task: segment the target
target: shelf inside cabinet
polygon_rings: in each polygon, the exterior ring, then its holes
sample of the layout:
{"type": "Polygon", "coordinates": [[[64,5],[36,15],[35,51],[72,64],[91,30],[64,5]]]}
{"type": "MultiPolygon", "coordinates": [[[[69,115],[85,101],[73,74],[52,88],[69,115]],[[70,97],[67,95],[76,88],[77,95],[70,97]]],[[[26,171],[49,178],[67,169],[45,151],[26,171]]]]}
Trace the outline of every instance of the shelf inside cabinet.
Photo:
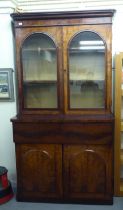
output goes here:
{"type": "Polygon", "coordinates": [[[98,53],[96,52],[100,53],[104,53],[104,48],[102,49],[98,48],[94,48],[82,47],[74,47],[76,48],[71,48],[69,49],[69,53],[84,53],[82,52],[86,53],[90,52],[93,53],[91,52],[98,53]]]}
{"type": "Polygon", "coordinates": [[[58,82],[55,80],[26,80],[25,82],[24,80],[24,85],[33,85],[36,84],[34,85],[39,84],[54,84],[58,82]]]}
{"type": "Polygon", "coordinates": [[[44,48],[38,47],[40,48],[24,48],[23,51],[28,52],[39,52],[40,53],[42,51],[56,51],[56,48],[44,48]]]}
{"type": "Polygon", "coordinates": [[[85,83],[86,81],[87,84],[91,84],[95,82],[100,83],[104,83],[105,82],[104,79],[98,79],[100,78],[96,79],[98,78],[93,78],[85,79],[87,78],[80,80],[80,78],[79,80],[77,76],[76,79],[74,75],[74,80],[72,77],[70,80],[71,85],[73,83],[75,83],[80,84],[84,82],[85,83]]]}

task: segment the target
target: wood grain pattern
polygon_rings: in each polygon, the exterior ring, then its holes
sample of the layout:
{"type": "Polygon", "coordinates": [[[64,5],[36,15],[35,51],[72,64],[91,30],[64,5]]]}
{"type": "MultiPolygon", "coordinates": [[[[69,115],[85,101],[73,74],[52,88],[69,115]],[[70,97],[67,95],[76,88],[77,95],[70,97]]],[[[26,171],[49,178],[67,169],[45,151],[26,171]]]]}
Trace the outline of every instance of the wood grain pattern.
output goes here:
{"type": "Polygon", "coordinates": [[[16,153],[19,154],[17,158],[17,165],[19,169],[18,180],[18,186],[17,199],[20,200],[23,198],[27,199],[31,197],[34,197],[31,199],[52,198],[60,198],[62,195],[62,164],[62,153],[61,148],[59,145],[55,145],[37,144],[38,145],[30,144],[22,144],[17,146],[16,147],[16,153]]]}
{"type": "Polygon", "coordinates": [[[52,110],[48,109],[42,109],[42,112],[41,109],[24,109],[24,97],[20,97],[22,96],[24,95],[23,90],[23,68],[21,58],[22,60],[21,54],[24,41],[30,36],[34,33],[44,33],[50,37],[54,42],[56,46],[57,50],[57,64],[58,82],[58,96],[62,96],[63,94],[63,73],[61,67],[62,69],[62,50],[60,50],[62,45],[61,39],[62,33],[61,29],[57,27],[49,28],[45,27],[47,28],[41,28],[43,29],[38,28],[32,29],[34,28],[27,29],[26,27],[24,30],[18,29],[16,31],[16,52],[17,56],[16,57],[16,61],[18,65],[17,71],[18,85],[18,90],[19,98],[18,105],[19,109],[18,112],[21,113],[26,114],[30,113],[34,114],[37,113],[50,114],[52,113],[57,114],[63,110],[63,97],[58,97],[58,102],[59,106],[58,109],[54,109],[54,113],[52,110]]]}
{"type": "Polygon", "coordinates": [[[68,123],[63,124],[59,123],[47,123],[43,124],[39,123],[15,123],[14,128],[14,139],[16,146],[16,150],[18,178],[18,191],[17,196],[18,200],[42,201],[45,199],[53,200],[63,202],[101,202],[112,203],[113,189],[113,164],[112,160],[113,156],[113,123],[103,123],[94,124],[93,122],[84,124],[68,123]]]}
{"type": "Polygon", "coordinates": [[[107,165],[107,161],[111,160],[112,158],[112,153],[111,148],[105,147],[90,145],[77,145],[79,146],[73,145],[69,145],[71,146],[65,146],[64,150],[64,154],[65,176],[65,195],[70,198],[75,198],[88,197],[97,197],[104,196],[104,195],[112,193],[112,182],[110,178],[109,177],[110,172],[111,174],[110,168],[111,170],[110,165],[107,165]],[[66,179],[68,184],[66,186],[66,179]]]}
{"type": "Polygon", "coordinates": [[[16,151],[17,179],[17,199],[21,201],[40,201],[44,202],[48,201],[53,202],[90,203],[112,204],[113,200],[113,144],[114,118],[111,112],[111,105],[112,101],[111,94],[111,56],[112,22],[113,10],[101,10],[103,11],[64,12],[44,13],[12,14],[13,24],[15,30],[17,74],[18,86],[18,113],[16,117],[11,120],[13,124],[13,138],[15,143],[16,151]],[[100,109],[75,109],[73,110],[69,108],[69,95],[68,91],[69,63],[68,51],[70,42],[74,36],[83,31],[89,31],[97,33],[101,37],[104,42],[106,51],[105,56],[105,106],[100,109]],[[59,105],[57,109],[46,109],[24,108],[24,101],[22,54],[21,54],[24,41],[34,33],[45,33],[54,41],[57,51],[58,92],[58,99],[59,105]]]}
{"type": "MultiPolygon", "coordinates": [[[[85,24],[81,23],[81,25],[63,26],[61,27],[57,25],[58,26],[47,27],[49,26],[35,27],[34,28],[32,24],[32,27],[16,28],[16,49],[17,57],[16,55],[18,67],[17,70],[18,83],[19,105],[19,113],[28,114],[30,113],[35,114],[54,114],[65,113],[70,114],[68,113],[77,114],[75,113],[82,114],[91,114],[92,112],[96,114],[102,113],[102,114],[111,112],[111,103],[112,105],[111,92],[112,87],[111,80],[112,82],[111,65],[112,61],[111,60],[111,33],[112,35],[111,26],[111,22],[107,24],[101,24],[101,23],[97,25],[93,24],[85,24]],[[87,109],[69,110],[68,106],[69,104],[69,95],[68,91],[69,91],[68,87],[69,75],[69,61],[68,52],[69,44],[71,40],[74,36],[83,31],[88,31],[97,33],[103,40],[105,44],[106,49],[105,58],[106,56],[105,63],[105,71],[106,76],[105,85],[105,109],[87,109]],[[23,79],[23,72],[21,58],[21,52],[24,40],[28,37],[34,33],[44,33],[48,35],[48,36],[52,38],[57,47],[57,55],[58,63],[57,61],[58,73],[58,93],[59,109],[54,109],[54,111],[53,111],[49,109],[35,109],[24,109],[24,101],[23,93],[23,88],[22,90],[23,84],[22,85],[23,79]]],[[[67,19],[63,19],[64,23],[68,20],[67,19]]],[[[45,20],[48,25],[49,21],[50,20],[45,20]]],[[[88,19],[93,22],[93,17],[92,19],[88,19]]],[[[70,21],[74,24],[73,20],[70,21]]],[[[57,21],[53,19],[52,19],[52,21],[57,21]]],[[[41,20],[41,23],[45,21],[41,20]]]]}
{"type": "Polygon", "coordinates": [[[113,120],[112,123],[61,123],[38,123],[15,123],[13,127],[14,135],[14,142],[17,143],[68,143],[74,143],[78,144],[80,143],[93,144],[97,145],[98,144],[108,144],[112,144],[113,132],[113,120]]]}
{"type": "Polygon", "coordinates": [[[94,32],[98,34],[104,41],[106,47],[106,51],[105,68],[106,77],[105,96],[105,111],[104,110],[103,110],[94,109],[95,113],[99,113],[102,111],[103,113],[106,111],[109,112],[111,112],[111,102],[112,104],[111,97],[111,91],[110,91],[112,88],[111,83],[112,79],[111,72],[111,26],[109,25],[104,26],[98,25],[99,26],[91,25],[84,25],[80,26],[71,26],[67,27],[63,30],[64,38],[63,46],[64,64],[64,69],[66,69],[64,77],[64,89],[65,103],[64,105],[66,114],[67,113],[76,113],[78,112],[79,114],[86,113],[91,113],[91,111],[86,109],[80,110],[82,109],[76,110],[69,110],[69,91],[68,87],[69,83],[69,59],[68,54],[69,44],[71,40],[73,37],[81,32],[88,31],[94,32]]]}

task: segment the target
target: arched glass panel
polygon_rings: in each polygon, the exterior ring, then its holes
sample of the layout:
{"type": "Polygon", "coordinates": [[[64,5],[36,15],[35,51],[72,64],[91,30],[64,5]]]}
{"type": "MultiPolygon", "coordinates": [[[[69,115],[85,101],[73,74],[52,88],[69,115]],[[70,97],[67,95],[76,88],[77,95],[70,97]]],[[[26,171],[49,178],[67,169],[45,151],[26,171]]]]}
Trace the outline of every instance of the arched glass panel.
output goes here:
{"type": "Polygon", "coordinates": [[[23,84],[24,106],[26,108],[35,108],[50,109],[57,108],[58,104],[57,99],[57,60],[56,47],[53,41],[48,35],[41,33],[37,33],[30,35],[24,42],[22,48],[22,60],[23,72],[23,76],[24,86],[23,84]]]}
{"type": "Polygon", "coordinates": [[[74,37],[70,43],[69,48],[69,102],[69,107],[70,109],[97,108],[104,108],[105,106],[105,46],[103,41],[101,37],[97,34],[93,32],[87,31],[83,31],[85,32],[81,32],[74,37]]]}

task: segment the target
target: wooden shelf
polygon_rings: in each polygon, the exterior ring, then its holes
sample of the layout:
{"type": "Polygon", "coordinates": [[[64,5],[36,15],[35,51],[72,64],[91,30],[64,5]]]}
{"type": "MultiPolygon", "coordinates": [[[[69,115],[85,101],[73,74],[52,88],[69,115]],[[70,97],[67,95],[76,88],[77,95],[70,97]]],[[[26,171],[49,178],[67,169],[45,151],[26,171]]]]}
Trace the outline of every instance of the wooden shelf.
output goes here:
{"type": "Polygon", "coordinates": [[[30,49],[26,48],[23,48],[23,51],[28,52],[35,52],[48,51],[56,51],[56,48],[44,48],[38,47],[40,48],[35,47],[37,48],[28,48],[30,49]]]}
{"type": "Polygon", "coordinates": [[[38,80],[40,81],[36,80],[30,80],[28,81],[24,81],[24,85],[31,85],[35,84],[33,85],[40,84],[54,84],[58,82],[55,80],[38,80]]]}
{"type": "Polygon", "coordinates": [[[99,82],[100,84],[100,82],[104,83],[106,81],[103,79],[95,78],[91,78],[85,79],[87,78],[83,79],[79,79],[76,77],[77,78],[72,78],[71,77],[70,82],[81,82],[79,83],[86,82],[99,82]]]}
{"type": "Polygon", "coordinates": [[[89,49],[88,45],[87,47],[82,46],[84,47],[77,47],[69,48],[69,53],[79,53],[88,52],[86,53],[91,52],[93,52],[98,53],[96,52],[104,53],[105,52],[105,48],[103,49],[98,48],[94,48],[94,47],[93,45],[93,49],[91,45],[89,49]]]}

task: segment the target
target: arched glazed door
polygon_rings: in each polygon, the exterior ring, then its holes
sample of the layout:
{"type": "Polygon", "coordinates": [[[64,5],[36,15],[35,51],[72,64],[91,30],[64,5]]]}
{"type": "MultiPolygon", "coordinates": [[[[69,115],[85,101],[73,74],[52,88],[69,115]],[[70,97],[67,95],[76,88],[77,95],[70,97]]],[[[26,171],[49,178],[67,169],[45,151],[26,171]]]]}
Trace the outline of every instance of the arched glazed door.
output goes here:
{"type": "Polygon", "coordinates": [[[57,77],[58,79],[57,68],[57,49],[55,44],[53,40],[47,34],[43,33],[35,33],[30,35],[30,36],[26,38],[22,46],[22,56],[23,78],[23,87],[24,105],[23,103],[24,108],[41,109],[57,109],[58,107],[58,84],[57,77]]]}
{"type": "Polygon", "coordinates": [[[68,50],[68,84],[68,98],[69,96],[68,105],[69,109],[104,109],[105,107],[106,82],[105,77],[106,77],[105,64],[105,53],[106,49],[105,44],[103,40],[97,33],[89,31],[82,31],[77,34],[70,40],[68,50]]]}

